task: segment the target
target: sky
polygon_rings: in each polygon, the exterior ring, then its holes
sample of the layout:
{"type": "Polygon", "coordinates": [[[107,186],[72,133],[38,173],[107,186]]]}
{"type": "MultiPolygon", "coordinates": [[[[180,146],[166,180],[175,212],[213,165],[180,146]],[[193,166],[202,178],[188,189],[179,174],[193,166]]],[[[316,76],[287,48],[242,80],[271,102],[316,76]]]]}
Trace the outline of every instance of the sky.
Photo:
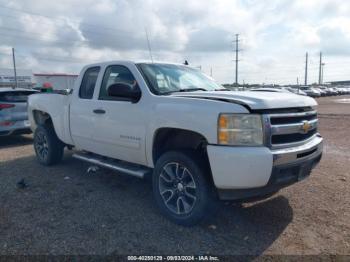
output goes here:
{"type": "Polygon", "coordinates": [[[63,0],[57,1],[39,0],[0,0],[0,68],[12,68],[11,48],[15,48],[17,68],[30,69],[36,73],[79,73],[83,66],[90,63],[113,60],[151,60],[147,42],[148,37],[154,60],[181,63],[187,60],[191,66],[197,67],[221,83],[233,83],[235,79],[234,46],[235,34],[239,34],[239,83],[289,84],[304,83],[305,53],[309,52],[309,72],[308,83],[318,82],[319,52],[323,52],[324,72],[324,81],[350,80],[350,1],[338,0],[181,0],[63,0]]]}

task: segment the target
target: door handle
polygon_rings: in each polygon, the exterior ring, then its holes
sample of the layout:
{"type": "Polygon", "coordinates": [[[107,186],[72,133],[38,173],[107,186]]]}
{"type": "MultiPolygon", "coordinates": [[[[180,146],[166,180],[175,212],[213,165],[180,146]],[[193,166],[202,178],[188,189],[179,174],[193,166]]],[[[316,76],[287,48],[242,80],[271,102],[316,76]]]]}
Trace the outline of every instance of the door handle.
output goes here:
{"type": "Polygon", "coordinates": [[[96,114],[104,114],[107,112],[105,110],[101,109],[95,109],[92,111],[96,114]]]}

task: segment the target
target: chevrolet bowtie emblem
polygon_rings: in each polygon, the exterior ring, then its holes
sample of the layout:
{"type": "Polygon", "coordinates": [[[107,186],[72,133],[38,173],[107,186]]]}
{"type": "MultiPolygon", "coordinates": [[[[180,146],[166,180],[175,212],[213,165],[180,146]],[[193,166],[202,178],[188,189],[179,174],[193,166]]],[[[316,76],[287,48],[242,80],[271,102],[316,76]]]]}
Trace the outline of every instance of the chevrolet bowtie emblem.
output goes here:
{"type": "Polygon", "coordinates": [[[311,123],[310,125],[309,121],[306,120],[302,122],[301,130],[305,133],[307,133],[311,128],[311,123]]]}

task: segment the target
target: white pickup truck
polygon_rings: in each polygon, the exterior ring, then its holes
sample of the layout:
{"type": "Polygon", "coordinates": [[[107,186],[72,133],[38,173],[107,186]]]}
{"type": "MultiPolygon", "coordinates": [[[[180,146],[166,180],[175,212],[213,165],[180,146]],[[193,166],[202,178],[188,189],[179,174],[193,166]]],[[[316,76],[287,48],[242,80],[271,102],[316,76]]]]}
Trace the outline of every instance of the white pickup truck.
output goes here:
{"type": "Polygon", "coordinates": [[[62,160],[64,148],[74,148],[74,157],[101,166],[142,178],[151,175],[154,197],[159,207],[164,215],[174,222],[183,225],[192,225],[198,222],[205,216],[215,199],[246,201],[270,196],[282,188],[304,179],[321,159],[323,140],[317,130],[318,123],[315,99],[288,93],[256,92],[235,92],[227,90],[199,71],[188,66],[164,63],[138,63],[127,61],[114,61],[89,65],[83,68],[71,93],[63,94],[37,94],[30,96],[28,110],[32,129],[34,133],[34,147],[39,162],[45,165],[55,164],[62,160]]]}

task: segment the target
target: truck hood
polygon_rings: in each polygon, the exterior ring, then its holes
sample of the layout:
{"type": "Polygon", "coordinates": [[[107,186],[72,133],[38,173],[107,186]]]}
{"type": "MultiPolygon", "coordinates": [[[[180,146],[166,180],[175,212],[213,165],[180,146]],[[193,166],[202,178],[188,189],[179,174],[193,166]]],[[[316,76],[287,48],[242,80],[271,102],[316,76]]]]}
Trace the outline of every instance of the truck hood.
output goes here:
{"type": "Polygon", "coordinates": [[[309,107],[316,106],[317,102],[312,98],[294,94],[290,93],[279,92],[245,91],[194,91],[196,92],[180,93],[173,93],[172,96],[181,97],[185,97],[202,99],[206,99],[230,102],[243,105],[248,107],[253,110],[266,109],[288,108],[305,107],[309,107]]]}

